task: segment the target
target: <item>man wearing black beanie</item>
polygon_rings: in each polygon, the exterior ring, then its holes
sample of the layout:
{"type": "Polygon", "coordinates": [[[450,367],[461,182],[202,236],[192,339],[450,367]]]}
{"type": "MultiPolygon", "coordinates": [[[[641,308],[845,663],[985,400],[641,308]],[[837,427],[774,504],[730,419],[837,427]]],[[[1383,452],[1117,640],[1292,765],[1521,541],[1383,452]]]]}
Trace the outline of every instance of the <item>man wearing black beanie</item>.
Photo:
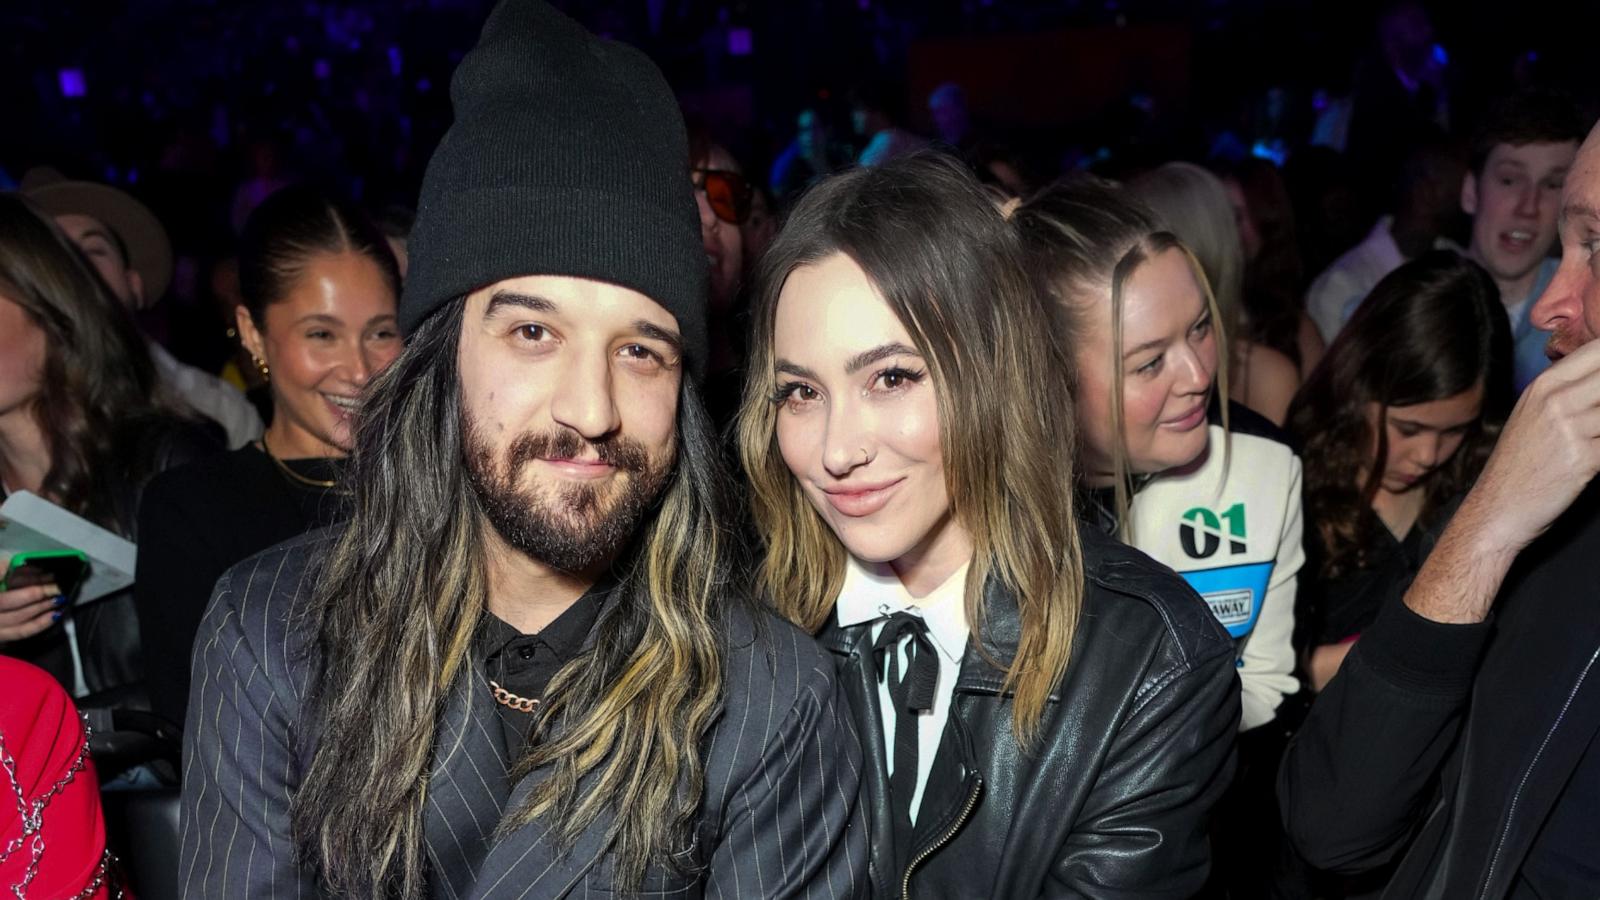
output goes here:
{"type": "Polygon", "coordinates": [[[400,315],[408,347],[363,398],[350,474],[353,516],[343,531],[314,533],[258,555],[222,577],[200,632],[186,739],[181,880],[187,897],[556,897],[642,893],[680,897],[858,896],[866,891],[863,814],[856,804],[861,749],[828,661],[808,636],[758,608],[742,584],[725,470],[696,383],[704,361],[706,271],[682,125],[671,90],[642,53],[592,36],[540,1],[502,0],[451,84],[456,119],[426,170],[400,315]]]}

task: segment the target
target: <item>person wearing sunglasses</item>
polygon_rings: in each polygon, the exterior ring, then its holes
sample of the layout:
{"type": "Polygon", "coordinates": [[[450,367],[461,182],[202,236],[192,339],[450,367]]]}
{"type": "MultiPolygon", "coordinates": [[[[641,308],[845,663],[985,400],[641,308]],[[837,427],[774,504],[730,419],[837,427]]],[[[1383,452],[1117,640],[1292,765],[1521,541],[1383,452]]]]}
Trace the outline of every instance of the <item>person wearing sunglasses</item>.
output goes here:
{"type": "Polygon", "coordinates": [[[738,301],[744,273],[744,244],[741,226],[751,217],[753,190],[731,153],[711,140],[703,130],[696,128],[691,133],[691,177],[698,205],[702,239],[710,270],[708,316],[707,405],[718,424],[729,421],[737,405],[739,381],[736,375],[743,353],[738,301]]]}

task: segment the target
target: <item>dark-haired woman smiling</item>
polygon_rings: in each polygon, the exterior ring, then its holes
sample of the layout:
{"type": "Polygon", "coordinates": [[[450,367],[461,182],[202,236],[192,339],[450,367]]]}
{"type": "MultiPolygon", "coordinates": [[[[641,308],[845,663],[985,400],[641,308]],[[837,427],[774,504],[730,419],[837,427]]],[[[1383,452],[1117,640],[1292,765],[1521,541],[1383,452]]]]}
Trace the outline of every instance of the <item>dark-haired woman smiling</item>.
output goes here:
{"type": "Polygon", "coordinates": [[[1441,250],[1408,262],[1383,279],[1363,302],[1292,403],[1288,427],[1304,446],[1307,573],[1301,584],[1298,643],[1306,649],[1308,675],[1318,691],[1331,679],[1360,632],[1372,622],[1385,597],[1403,593],[1422,562],[1427,534],[1474,481],[1489,453],[1511,403],[1509,327],[1493,281],[1481,266],[1441,250]]]}
{"type": "Polygon", "coordinates": [[[136,592],[141,623],[151,649],[150,678],[153,710],[181,724],[187,707],[190,647],[215,581],[229,566],[280,541],[343,518],[341,463],[352,442],[352,419],[367,381],[391,362],[402,347],[395,316],[399,285],[398,267],[381,233],[355,210],[309,187],[291,187],[271,196],[246,221],[240,252],[240,284],[245,303],[237,315],[241,340],[272,389],[272,421],[260,440],[229,454],[174,471],[154,482],[142,513],[139,571],[146,574],[136,592]]]}

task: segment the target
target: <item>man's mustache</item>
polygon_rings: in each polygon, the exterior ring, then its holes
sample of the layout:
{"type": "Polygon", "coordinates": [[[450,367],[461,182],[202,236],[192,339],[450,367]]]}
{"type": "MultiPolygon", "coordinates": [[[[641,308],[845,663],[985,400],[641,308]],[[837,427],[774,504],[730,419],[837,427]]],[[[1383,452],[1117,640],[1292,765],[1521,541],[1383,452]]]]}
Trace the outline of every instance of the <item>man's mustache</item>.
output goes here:
{"type": "Polygon", "coordinates": [[[592,448],[599,460],[620,470],[632,472],[643,472],[649,469],[649,455],[643,446],[631,440],[619,437],[597,442],[588,440],[570,429],[560,429],[552,432],[523,434],[514,440],[507,450],[507,462],[513,468],[529,461],[542,458],[576,458],[585,454],[586,449],[592,448]]]}

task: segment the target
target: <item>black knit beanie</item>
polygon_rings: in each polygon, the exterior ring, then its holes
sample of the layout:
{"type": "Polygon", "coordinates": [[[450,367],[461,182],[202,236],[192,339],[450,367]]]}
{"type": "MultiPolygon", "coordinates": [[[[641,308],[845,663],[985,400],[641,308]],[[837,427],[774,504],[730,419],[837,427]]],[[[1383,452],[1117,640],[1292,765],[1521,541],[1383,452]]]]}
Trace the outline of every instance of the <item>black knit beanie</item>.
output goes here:
{"type": "Polygon", "coordinates": [[[455,119],[428,164],[408,248],[411,262],[399,309],[399,325],[407,335],[443,303],[500,280],[527,275],[562,275],[595,279],[634,289],[652,298],[676,317],[691,371],[700,376],[704,368],[707,264],[689,172],[686,133],[675,98],[656,66],[633,47],[594,37],[575,22],[539,0],[502,0],[488,19],[477,46],[462,60],[450,86],[455,119]]]}

